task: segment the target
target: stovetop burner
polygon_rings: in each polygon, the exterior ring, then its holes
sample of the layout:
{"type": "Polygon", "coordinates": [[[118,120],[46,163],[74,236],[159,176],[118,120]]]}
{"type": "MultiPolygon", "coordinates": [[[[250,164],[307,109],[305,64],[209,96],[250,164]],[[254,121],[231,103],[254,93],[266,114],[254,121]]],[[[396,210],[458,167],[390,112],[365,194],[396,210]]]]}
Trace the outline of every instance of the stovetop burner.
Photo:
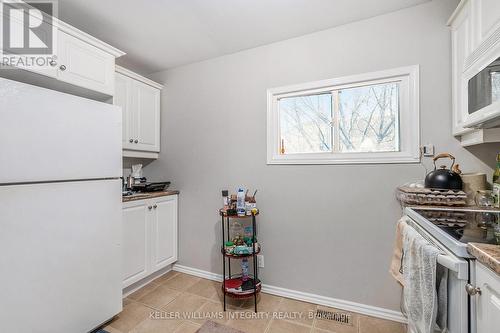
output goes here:
{"type": "Polygon", "coordinates": [[[467,243],[471,242],[495,244],[500,245],[500,212],[487,211],[469,210],[427,209],[413,209],[419,214],[438,227],[454,239],[462,243],[467,243]]]}

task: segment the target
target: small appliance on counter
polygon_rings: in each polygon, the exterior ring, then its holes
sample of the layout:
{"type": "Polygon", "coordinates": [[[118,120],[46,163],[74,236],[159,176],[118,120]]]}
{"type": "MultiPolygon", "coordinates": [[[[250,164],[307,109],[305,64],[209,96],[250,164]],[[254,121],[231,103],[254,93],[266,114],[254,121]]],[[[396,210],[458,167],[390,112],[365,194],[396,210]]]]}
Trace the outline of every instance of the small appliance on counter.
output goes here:
{"type": "Polygon", "coordinates": [[[137,192],[159,192],[163,191],[167,189],[171,183],[172,182],[150,182],[144,181],[146,182],[135,183],[137,184],[132,185],[132,191],[137,192]]]}
{"type": "Polygon", "coordinates": [[[126,178],[126,181],[124,185],[124,190],[127,191],[133,191],[133,188],[138,185],[142,183],[146,183],[147,181],[148,180],[144,177],[139,178],[135,178],[131,175],[126,178]]]}
{"type": "Polygon", "coordinates": [[[132,166],[132,171],[130,175],[126,180],[126,187],[123,192],[124,196],[133,194],[136,192],[160,192],[166,190],[172,182],[148,182],[146,177],[143,177],[142,164],[136,164],[132,166]]]}
{"type": "Polygon", "coordinates": [[[133,187],[137,184],[143,183],[147,181],[145,177],[143,177],[142,168],[142,164],[134,164],[136,165],[132,165],[132,170],[130,175],[126,178],[126,182],[124,185],[124,192],[131,191],[133,191],[133,187]]]}

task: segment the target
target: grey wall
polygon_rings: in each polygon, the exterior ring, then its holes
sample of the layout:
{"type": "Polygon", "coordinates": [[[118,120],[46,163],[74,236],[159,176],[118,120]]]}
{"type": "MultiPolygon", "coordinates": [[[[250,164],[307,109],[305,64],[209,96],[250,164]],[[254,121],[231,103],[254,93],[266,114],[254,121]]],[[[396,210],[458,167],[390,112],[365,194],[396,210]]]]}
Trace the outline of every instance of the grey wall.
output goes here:
{"type": "Polygon", "coordinates": [[[458,2],[453,0],[440,0],[386,15],[305,36],[154,74],[153,78],[166,84],[162,98],[162,144],[160,158],[146,167],[146,175],[153,179],[169,179],[181,191],[179,221],[180,227],[179,264],[217,273],[222,273],[218,239],[220,231],[217,211],[221,204],[220,189],[236,190],[238,186],[259,189],[258,203],[262,213],[259,219],[259,240],[263,245],[266,265],[262,271],[262,280],[267,284],[391,309],[398,310],[400,289],[388,274],[395,224],[401,212],[394,196],[394,189],[405,182],[422,179],[426,170],[422,164],[406,165],[368,165],[266,166],[266,89],[273,87],[416,64],[421,66],[421,93],[422,143],[434,143],[438,151],[449,151],[455,155],[465,171],[479,170],[491,174],[492,169],[481,160],[494,162],[494,146],[476,148],[471,152],[460,147],[451,134],[450,34],[445,22],[458,2]]]}

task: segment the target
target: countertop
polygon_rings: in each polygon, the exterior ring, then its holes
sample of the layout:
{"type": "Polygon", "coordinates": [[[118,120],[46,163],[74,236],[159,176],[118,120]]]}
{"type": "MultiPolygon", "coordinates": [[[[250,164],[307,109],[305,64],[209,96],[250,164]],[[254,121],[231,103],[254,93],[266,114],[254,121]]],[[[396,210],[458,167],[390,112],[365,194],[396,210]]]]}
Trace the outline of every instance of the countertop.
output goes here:
{"type": "Polygon", "coordinates": [[[500,275],[500,245],[487,244],[475,243],[469,243],[467,248],[469,253],[475,257],[480,262],[493,271],[500,275]]]}
{"type": "Polygon", "coordinates": [[[143,193],[139,193],[134,195],[128,196],[123,196],[122,198],[122,202],[126,202],[140,200],[152,199],[153,198],[165,196],[175,195],[179,194],[179,191],[173,190],[168,190],[164,191],[156,192],[143,193]]]}

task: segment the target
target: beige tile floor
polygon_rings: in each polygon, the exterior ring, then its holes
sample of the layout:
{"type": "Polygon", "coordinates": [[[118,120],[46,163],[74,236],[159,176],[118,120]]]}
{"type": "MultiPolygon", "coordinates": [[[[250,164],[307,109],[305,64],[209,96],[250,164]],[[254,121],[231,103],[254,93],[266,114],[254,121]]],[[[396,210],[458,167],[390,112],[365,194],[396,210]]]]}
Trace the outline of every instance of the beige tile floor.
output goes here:
{"type": "Polygon", "coordinates": [[[299,312],[306,314],[317,309],[335,311],[334,309],[262,293],[259,297],[258,309],[261,317],[250,319],[240,318],[253,315],[253,299],[242,301],[227,299],[229,303],[227,307],[228,311],[225,315],[222,311],[222,292],[218,283],[184,274],[175,272],[169,272],[125,298],[123,310],[105,329],[111,333],[183,333],[196,332],[201,325],[207,320],[206,316],[211,316],[211,320],[227,325],[248,333],[329,333],[402,333],[407,332],[403,324],[354,313],[351,313],[353,325],[344,325],[331,321],[317,318],[311,319],[306,317],[294,318],[290,315],[280,318],[273,317],[271,313],[281,313],[290,314],[299,312]],[[190,317],[181,317],[184,315],[194,314],[190,317]],[[180,313],[180,317],[176,317],[176,313],[180,313]]]}

